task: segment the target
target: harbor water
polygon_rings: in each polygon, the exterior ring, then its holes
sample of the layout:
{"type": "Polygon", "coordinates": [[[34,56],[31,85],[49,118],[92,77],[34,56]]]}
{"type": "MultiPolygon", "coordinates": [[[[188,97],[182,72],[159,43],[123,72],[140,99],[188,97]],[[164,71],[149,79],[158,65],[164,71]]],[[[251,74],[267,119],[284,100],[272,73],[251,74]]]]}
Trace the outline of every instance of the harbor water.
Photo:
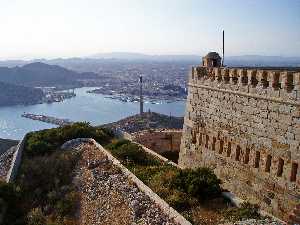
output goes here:
{"type": "MultiPolygon", "coordinates": [[[[89,122],[93,125],[99,125],[111,122],[139,113],[139,102],[123,102],[116,99],[109,98],[109,96],[98,94],[87,93],[88,90],[92,90],[93,88],[85,88],[79,88],[75,90],[76,97],[69,99],[64,100],[66,101],[47,104],[41,104],[29,106],[20,106],[0,107],[0,138],[19,139],[27,132],[32,131],[55,127],[55,125],[48,124],[43,122],[37,121],[22,117],[20,116],[24,113],[40,114],[64,119],[68,119],[71,121],[85,121],[89,122]]],[[[162,101],[155,104],[146,101],[144,108],[145,111],[151,110],[151,111],[174,116],[183,116],[185,108],[185,101],[178,101],[172,102],[162,101]]]]}

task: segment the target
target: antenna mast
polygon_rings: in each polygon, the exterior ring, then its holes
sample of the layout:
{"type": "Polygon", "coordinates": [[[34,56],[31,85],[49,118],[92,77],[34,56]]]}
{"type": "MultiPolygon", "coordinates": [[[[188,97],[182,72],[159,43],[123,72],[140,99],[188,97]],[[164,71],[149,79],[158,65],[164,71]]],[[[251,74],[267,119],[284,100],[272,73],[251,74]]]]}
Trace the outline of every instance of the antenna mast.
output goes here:
{"type": "Polygon", "coordinates": [[[143,113],[143,98],[142,87],[143,83],[142,76],[141,74],[139,78],[140,84],[140,115],[144,114],[143,113]]]}
{"type": "Polygon", "coordinates": [[[222,68],[224,65],[224,53],[225,49],[224,44],[224,30],[222,31],[223,39],[223,43],[222,56],[222,68]]]}

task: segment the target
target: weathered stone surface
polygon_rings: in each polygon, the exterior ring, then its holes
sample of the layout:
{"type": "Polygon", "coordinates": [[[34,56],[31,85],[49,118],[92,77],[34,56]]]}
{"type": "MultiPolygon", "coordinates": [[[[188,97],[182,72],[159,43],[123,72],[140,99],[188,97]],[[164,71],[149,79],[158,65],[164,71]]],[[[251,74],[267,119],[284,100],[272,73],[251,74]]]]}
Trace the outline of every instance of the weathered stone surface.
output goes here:
{"type": "Polygon", "coordinates": [[[276,222],[269,219],[262,220],[248,219],[250,220],[239,221],[234,223],[230,223],[220,224],[218,225],[283,225],[280,223],[276,222]]]}
{"type": "Polygon", "coordinates": [[[231,191],[238,196],[246,200],[259,204],[261,208],[284,220],[288,220],[288,215],[300,201],[299,197],[300,191],[300,119],[299,115],[300,107],[300,95],[296,96],[290,89],[299,90],[299,85],[296,78],[295,73],[281,73],[277,71],[249,71],[229,69],[229,85],[224,85],[224,80],[227,68],[220,68],[216,70],[206,67],[200,67],[196,70],[198,76],[190,77],[189,81],[189,101],[187,102],[179,161],[180,167],[197,167],[206,166],[212,168],[223,182],[223,187],[231,191]],[[218,80],[207,79],[216,76],[220,76],[218,80]],[[294,76],[294,80],[285,78],[284,76],[294,76]],[[252,80],[255,75],[257,82],[252,80]],[[191,93],[197,93],[196,97],[191,93]]]}
{"type": "Polygon", "coordinates": [[[11,165],[11,163],[13,159],[13,154],[14,154],[16,150],[16,146],[12,147],[0,155],[0,179],[5,180],[11,165]]]}
{"type": "Polygon", "coordinates": [[[133,140],[153,150],[158,153],[169,152],[178,152],[179,154],[180,148],[181,138],[182,134],[182,130],[168,129],[159,129],[155,130],[146,130],[138,132],[132,134],[133,138],[133,140]]]}

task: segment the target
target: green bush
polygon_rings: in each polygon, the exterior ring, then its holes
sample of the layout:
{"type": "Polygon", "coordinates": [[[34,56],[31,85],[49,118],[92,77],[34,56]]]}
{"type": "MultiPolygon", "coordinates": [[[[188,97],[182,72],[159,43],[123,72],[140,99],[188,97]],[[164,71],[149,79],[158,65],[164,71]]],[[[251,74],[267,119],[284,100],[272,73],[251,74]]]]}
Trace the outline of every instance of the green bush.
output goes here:
{"type": "Polygon", "coordinates": [[[19,190],[14,185],[5,183],[4,181],[0,181],[0,214],[4,212],[4,215],[2,223],[4,225],[20,225],[25,223],[24,218],[24,213],[19,206],[21,201],[20,200],[22,196],[19,190]]]}
{"type": "Polygon", "coordinates": [[[68,191],[67,187],[72,181],[72,173],[80,154],[76,152],[56,152],[49,156],[39,156],[29,159],[24,159],[21,165],[17,182],[20,187],[28,194],[30,198],[34,198],[36,200],[41,200],[45,199],[49,194],[50,200],[54,200],[53,193],[56,193],[58,199],[60,197],[58,193],[63,193],[68,191]]]}
{"type": "Polygon", "coordinates": [[[127,144],[131,144],[131,141],[124,139],[119,139],[121,140],[117,140],[112,143],[111,142],[108,146],[107,144],[107,148],[111,149],[112,150],[116,150],[123,145],[127,144]]]}
{"type": "Polygon", "coordinates": [[[125,164],[147,165],[157,165],[161,163],[159,161],[155,159],[147,153],[138,145],[130,142],[131,141],[125,140],[120,140],[116,142],[106,146],[108,147],[106,148],[110,149],[111,153],[125,164]]]}
{"type": "Polygon", "coordinates": [[[35,132],[30,133],[27,138],[25,150],[26,154],[30,156],[35,156],[44,155],[48,153],[51,153],[61,146],[64,143],[69,140],[77,138],[92,138],[101,144],[105,144],[109,142],[113,136],[113,134],[110,130],[103,128],[99,128],[93,127],[88,123],[81,122],[79,123],[75,123],[71,125],[35,132]]]}
{"type": "Polygon", "coordinates": [[[175,189],[174,190],[171,194],[166,197],[166,201],[167,201],[169,205],[178,210],[188,209],[189,208],[197,203],[197,200],[194,198],[193,198],[187,194],[183,192],[179,191],[175,189]]]}
{"type": "Polygon", "coordinates": [[[26,148],[28,153],[31,155],[37,154],[38,151],[38,154],[42,155],[51,151],[52,150],[54,150],[54,146],[53,146],[50,144],[41,139],[38,139],[38,135],[28,139],[26,148]]]}
{"type": "Polygon", "coordinates": [[[150,183],[153,178],[156,174],[164,169],[164,166],[146,166],[130,165],[128,166],[127,164],[127,168],[133,172],[140,180],[147,184],[148,183],[150,183]]]}
{"type": "Polygon", "coordinates": [[[203,200],[216,197],[220,195],[221,191],[220,185],[221,181],[217,177],[210,169],[206,168],[198,168],[194,170],[191,169],[179,170],[177,174],[172,181],[171,187],[175,188],[183,192],[188,194],[193,197],[195,197],[200,200],[203,200]]]}
{"type": "Polygon", "coordinates": [[[79,198],[75,189],[72,183],[73,176],[73,172],[80,156],[80,152],[74,151],[57,151],[50,155],[36,156],[32,158],[24,158],[20,168],[16,183],[22,192],[21,204],[18,205],[18,208],[22,208],[25,213],[28,224],[69,224],[62,220],[71,221],[73,219],[62,219],[65,218],[73,218],[79,198]],[[41,211],[40,209],[44,210],[46,211],[41,211]]]}
{"type": "Polygon", "coordinates": [[[233,221],[249,219],[260,219],[262,218],[260,214],[259,213],[259,206],[255,204],[252,204],[248,202],[245,202],[241,204],[241,207],[237,208],[238,207],[230,208],[228,209],[223,212],[224,216],[229,220],[233,221]]]}
{"type": "Polygon", "coordinates": [[[180,170],[173,166],[166,164],[162,164],[159,166],[153,166],[149,167],[149,166],[136,167],[131,169],[137,176],[140,179],[145,183],[156,193],[162,198],[171,206],[178,210],[186,209],[189,208],[197,203],[197,199],[196,198],[173,186],[174,179],[176,179],[180,170]]]}

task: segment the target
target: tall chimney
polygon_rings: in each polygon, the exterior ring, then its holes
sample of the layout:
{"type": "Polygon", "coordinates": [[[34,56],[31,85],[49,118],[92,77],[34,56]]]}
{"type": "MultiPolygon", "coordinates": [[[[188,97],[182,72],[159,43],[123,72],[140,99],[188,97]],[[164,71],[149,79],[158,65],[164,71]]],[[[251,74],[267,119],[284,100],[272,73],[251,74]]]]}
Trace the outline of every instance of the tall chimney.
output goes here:
{"type": "Polygon", "coordinates": [[[224,65],[224,53],[225,49],[224,44],[224,30],[222,31],[223,37],[223,43],[222,56],[222,68],[224,65]]]}
{"type": "Polygon", "coordinates": [[[140,115],[144,114],[143,113],[143,94],[142,89],[143,83],[142,76],[141,74],[139,80],[140,78],[140,115]]]}

